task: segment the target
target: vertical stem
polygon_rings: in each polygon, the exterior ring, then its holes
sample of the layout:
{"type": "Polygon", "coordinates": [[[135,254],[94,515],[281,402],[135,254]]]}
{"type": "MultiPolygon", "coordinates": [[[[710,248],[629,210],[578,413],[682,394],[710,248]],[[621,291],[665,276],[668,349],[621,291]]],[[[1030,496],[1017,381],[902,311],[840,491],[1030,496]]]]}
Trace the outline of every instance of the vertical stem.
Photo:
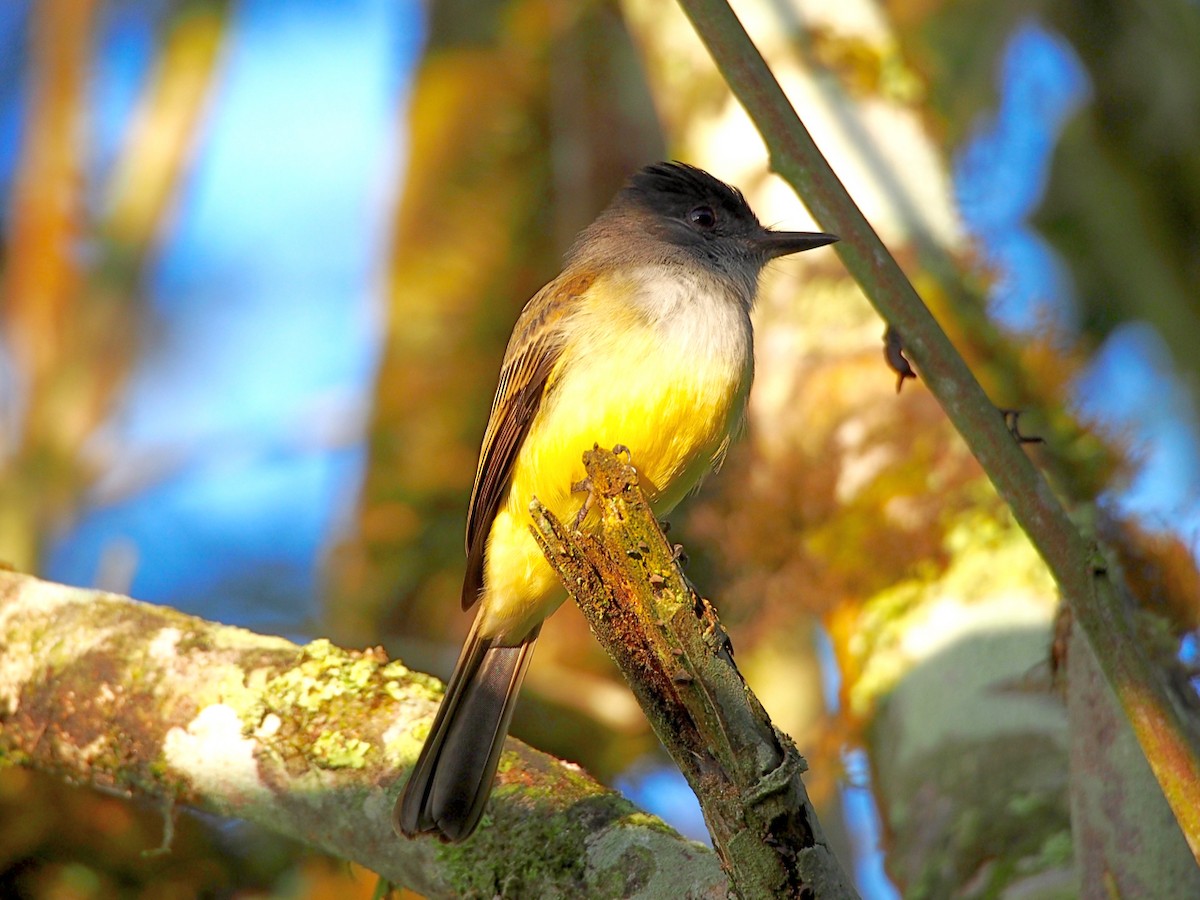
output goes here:
{"type": "Polygon", "coordinates": [[[1096,546],[1083,538],[1047,483],[1008,431],[1000,415],[826,161],[726,0],[679,0],[729,86],[762,134],[774,168],[796,189],[823,228],[843,237],[835,249],[878,311],[897,332],[925,382],[968,445],[1050,569],[1095,651],[1106,680],[1112,686],[1195,856],[1200,861],[1200,740],[1180,713],[1162,674],[1142,652],[1127,608],[1096,546]]]}

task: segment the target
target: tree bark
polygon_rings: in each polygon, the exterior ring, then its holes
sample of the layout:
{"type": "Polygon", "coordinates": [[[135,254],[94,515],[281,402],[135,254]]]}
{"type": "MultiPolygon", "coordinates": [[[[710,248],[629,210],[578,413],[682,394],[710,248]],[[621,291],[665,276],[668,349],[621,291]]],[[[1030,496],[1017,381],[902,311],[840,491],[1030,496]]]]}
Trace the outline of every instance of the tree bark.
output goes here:
{"type": "Polygon", "coordinates": [[[582,610],[596,636],[622,672],[659,737],[697,795],[717,852],[736,892],[746,898],[789,897],[857,897],[852,884],[827,845],[801,778],[807,766],[789,737],[778,731],[735,667],[732,646],[711,605],[697,595],[680,570],[675,549],[666,541],[638,484],[637,471],[608,451],[597,449],[584,454],[592,501],[600,513],[600,524],[593,535],[569,531],[534,500],[534,532],[550,562],[582,610]]]}
{"type": "Polygon", "coordinates": [[[281,638],[258,635],[115,595],[54,584],[0,570],[0,764],[28,765],[77,783],[158,803],[169,812],[178,803],[250,821],[367,868],[428,896],[725,897],[728,887],[713,853],[671,831],[577,769],[510,739],[484,825],[472,840],[456,846],[398,838],[390,828],[390,810],[407,768],[412,766],[441,691],[436,680],[389,661],[381,649],[348,653],[321,639],[302,647],[281,638]]]}

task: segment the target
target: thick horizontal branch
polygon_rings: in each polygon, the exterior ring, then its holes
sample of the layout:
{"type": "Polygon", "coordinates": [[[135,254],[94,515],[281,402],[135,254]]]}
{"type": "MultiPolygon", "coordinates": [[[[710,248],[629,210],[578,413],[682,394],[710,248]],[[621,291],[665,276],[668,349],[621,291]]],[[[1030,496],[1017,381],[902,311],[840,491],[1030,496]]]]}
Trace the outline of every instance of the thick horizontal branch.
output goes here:
{"type": "Polygon", "coordinates": [[[1046,481],[1008,431],[1005,422],[815,144],[726,0],[679,0],[718,68],[764,138],[774,169],[794,187],[824,229],[840,234],[839,255],[870,301],[901,338],[918,371],[1046,563],[1094,649],[1105,678],[1116,695],[1195,856],[1200,861],[1200,738],[1193,715],[1167,678],[1141,648],[1127,601],[1095,543],[1082,535],[1046,481]]]}
{"type": "Polygon", "coordinates": [[[458,846],[397,838],[389,826],[393,800],[418,751],[441,692],[437,681],[389,661],[381,650],[347,653],[322,640],[302,646],[113,595],[63,586],[0,570],[0,764],[26,764],[69,781],[251,821],[343,859],[351,860],[428,896],[725,897],[728,885],[712,852],[681,837],[577,769],[510,739],[484,824],[471,840],[458,846]]]}
{"type": "Polygon", "coordinates": [[[582,610],[595,636],[620,668],[659,737],[697,795],[716,849],[736,891],[744,898],[793,897],[841,898],[857,895],[826,843],[800,776],[807,766],[788,737],[777,730],[735,666],[730,642],[711,605],[697,595],[684,576],[639,487],[637,472],[608,451],[597,449],[583,456],[601,523],[594,533],[571,532],[534,501],[534,532],[550,562],[582,610]]]}

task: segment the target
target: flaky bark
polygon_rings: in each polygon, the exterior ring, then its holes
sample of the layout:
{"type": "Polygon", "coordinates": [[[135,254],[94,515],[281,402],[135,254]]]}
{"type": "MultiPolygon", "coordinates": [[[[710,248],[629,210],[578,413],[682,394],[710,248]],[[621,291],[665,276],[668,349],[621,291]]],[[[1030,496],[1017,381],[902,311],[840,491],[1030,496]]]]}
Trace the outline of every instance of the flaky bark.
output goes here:
{"type": "Polygon", "coordinates": [[[451,848],[426,839],[407,841],[393,835],[389,819],[394,796],[416,754],[440,691],[436,681],[388,660],[382,651],[346,652],[322,640],[302,646],[113,595],[54,584],[0,570],[0,764],[26,764],[68,780],[161,803],[166,810],[178,803],[248,820],[342,858],[352,860],[429,896],[724,897],[727,887],[712,852],[683,838],[574,768],[510,739],[484,826],[469,842],[451,848]]]}
{"type": "Polygon", "coordinates": [[[597,449],[584,455],[594,503],[600,512],[600,526],[593,535],[570,531],[534,501],[535,532],[550,562],[582,610],[596,636],[622,672],[659,737],[697,795],[719,856],[736,892],[744,898],[791,897],[841,898],[858,896],[825,841],[800,775],[807,766],[790,739],[778,731],[734,665],[732,646],[711,605],[697,595],[681,572],[675,551],[665,539],[639,487],[636,471],[608,451],[597,449]]]}

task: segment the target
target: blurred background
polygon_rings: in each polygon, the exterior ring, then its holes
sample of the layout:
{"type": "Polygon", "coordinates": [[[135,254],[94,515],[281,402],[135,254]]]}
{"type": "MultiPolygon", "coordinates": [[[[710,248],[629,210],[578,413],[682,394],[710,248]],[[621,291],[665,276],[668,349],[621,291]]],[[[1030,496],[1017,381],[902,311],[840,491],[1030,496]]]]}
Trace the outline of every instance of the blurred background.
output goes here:
{"type": "MultiPolygon", "coordinates": [[[[381,644],[416,668],[447,676],[469,620],[458,608],[464,514],[502,350],[521,305],[558,270],[562,253],[635,168],[661,158],[685,159],[744,189],[763,222],[791,229],[815,227],[798,199],[766,170],[767,153],[676,6],[651,0],[345,0],[8,0],[0,19],[0,560],[52,580],[107,589],[300,641],[324,635],[352,648],[381,644]]],[[[1114,545],[1147,626],[1148,651],[1188,682],[1200,612],[1200,454],[1196,387],[1200,381],[1200,9],[1195,2],[747,0],[733,4],[833,165],[1000,407],[1022,409],[1021,429],[1047,441],[1027,448],[1077,513],[1114,545]]],[[[1058,601],[1052,580],[919,380],[898,393],[881,354],[883,325],[829,252],[780,261],[766,276],[756,319],[757,373],[747,431],[720,473],[674,515],[672,537],[687,546],[690,578],[718,605],[747,679],[811,763],[808,782],[826,832],[866,896],[1073,896],[1076,861],[1094,850],[1080,823],[1085,783],[1062,692],[1047,661],[1058,601]]],[[[184,814],[171,854],[144,856],[161,842],[161,815],[145,807],[0,769],[0,884],[21,897],[370,896],[373,877],[240,825],[184,814]]],[[[512,730],[540,748],[573,760],[698,840],[707,839],[697,806],[569,603],[548,623],[512,730]]]]}

